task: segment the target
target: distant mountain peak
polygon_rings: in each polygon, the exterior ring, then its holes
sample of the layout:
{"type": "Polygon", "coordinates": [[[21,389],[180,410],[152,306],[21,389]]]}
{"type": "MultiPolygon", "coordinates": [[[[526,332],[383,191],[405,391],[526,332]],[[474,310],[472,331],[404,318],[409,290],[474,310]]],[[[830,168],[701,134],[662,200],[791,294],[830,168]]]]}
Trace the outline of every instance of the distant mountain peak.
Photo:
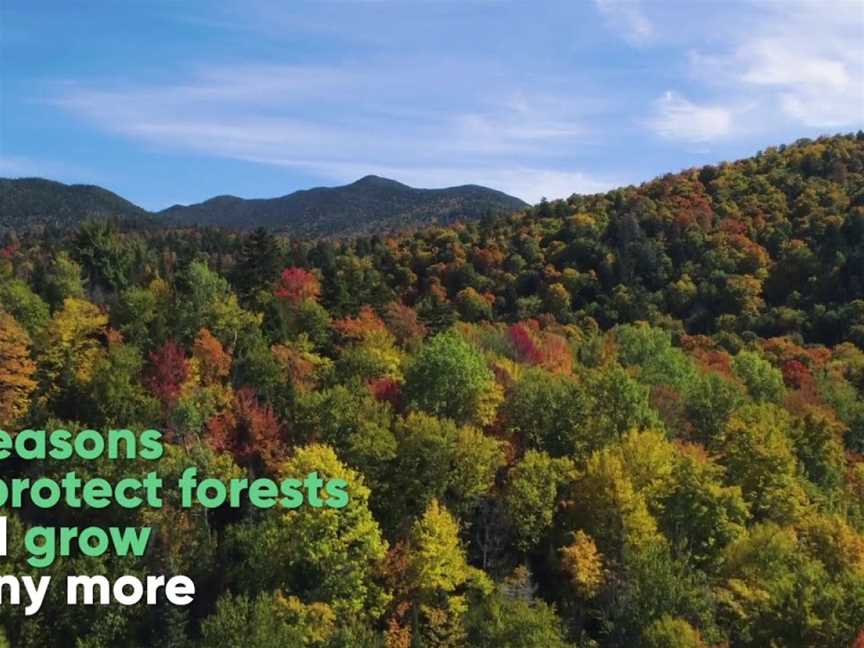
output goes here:
{"type": "Polygon", "coordinates": [[[363,186],[391,188],[411,188],[406,185],[395,180],[371,174],[369,174],[359,179],[349,186],[363,186]]]}
{"type": "Polygon", "coordinates": [[[473,220],[492,214],[508,214],[528,206],[523,201],[498,191],[476,185],[469,185],[439,189],[417,189],[391,179],[369,174],[347,185],[334,187],[320,187],[302,190],[278,198],[249,200],[223,197],[184,207],[172,207],[161,212],[160,216],[182,225],[213,225],[243,229],[262,227],[300,237],[335,237],[390,232],[430,224],[446,224],[460,220],[473,220]]]}

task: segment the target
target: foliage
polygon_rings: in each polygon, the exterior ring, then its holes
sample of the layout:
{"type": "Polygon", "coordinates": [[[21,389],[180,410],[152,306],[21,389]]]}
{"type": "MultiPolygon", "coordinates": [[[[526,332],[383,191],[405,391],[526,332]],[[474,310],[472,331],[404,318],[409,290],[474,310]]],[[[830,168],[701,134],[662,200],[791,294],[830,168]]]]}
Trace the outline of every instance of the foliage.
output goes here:
{"type": "Polygon", "coordinates": [[[306,606],[296,597],[286,597],[279,592],[272,594],[261,593],[253,599],[244,595],[223,597],[218,603],[216,612],[202,622],[202,648],[244,648],[251,645],[262,648],[281,648],[285,646],[322,646],[327,638],[333,633],[334,613],[326,604],[317,603],[306,606]]]}
{"type": "MultiPolygon", "coordinates": [[[[199,585],[194,606],[67,607],[61,593],[51,592],[41,615],[26,617],[17,605],[0,607],[0,624],[12,646],[62,648],[212,645],[402,648],[508,646],[847,646],[860,641],[864,604],[864,477],[864,134],[805,140],[739,161],[676,173],[633,187],[539,204],[508,216],[448,222],[400,234],[312,240],[211,228],[148,227],[130,220],[7,234],[0,246],[0,424],[8,429],[159,428],[166,433],[160,472],[172,483],[188,464],[214,478],[335,476],[347,481],[350,499],[346,508],[184,509],[171,487],[160,510],[53,510],[51,523],[153,526],[153,542],[143,560],[62,558],[46,572],[59,580],[69,573],[186,573],[199,585]]],[[[7,514],[11,537],[49,520],[36,508],[7,514]]],[[[50,461],[13,466],[31,481],[69,468],[50,461]]],[[[66,223],[75,207],[51,200],[38,220],[66,223]]],[[[107,461],[74,469],[127,477],[129,464],[107,461]]],[[[11,543],[9,573],[27,573],[20,543],[11,543]]]]}
{"type": "Polygon", "coordinates": [[[516,546],[525,552],[537,545],[543,535],[551,527],[559,500],[559,493],[564,485],[575,476],[575,468],[571,460],[564,458],[554,459],[544,452],[529,450],[518,464],[510,470],[503,496],[503,503],[514,531],[516,546]]]}
{"type": "Polygon", "coordinates": [[[647,648],[704,648],[706,645],[702,640],[698,631],[689,624],[686,620],[665,615],[648,626],[643,634],[643,645],[647,648]]]}
{"type": "Polygon", "coordinates": [[[448,417],[460,422],[486,424],[492,421],[502,396],[491,371],[478,351],[456,333],[446,332],[437,335],[427,342],[408,366],[405,379],[405,397],[409,405],[438,416],[448,417]]]}
{"type": "Polygon", "coordinates": [[[31,289],[26,282],[18,279],[0,280],[0,305],[23,326],[29,335],[33,336],[38,334],[49,320],[49,309],[47,304],[37,295],[31,289]]]}
{"type": "Polygon", "coordinates": [[[466,621],[468,635],[467,639],[468,645],[478,648],[496,648],[503,645],[512,648],[533,648],[539,646],[546,648],[567,648],[572,645],[565,640],[566,634],[554,607],[534,596],[529,573],[525,568],[517,568],[513,575],[504,580],[492,594],[476,597],[471,603],[466,621]]]}
{"type": "Polygon", "coordinates": [[[356,616],[372,619],[380,617],[390,597],[380,583],[382,564],[388,547],[368,507],[369,491],[360,475],[343,464],[329,446],[314,444],[299,448],[279,469],[286,477],[304,476],[316,471],[321,479],[339,478],[347,481],[350,500],[344,509],[314,508],[307,506],[287,511],[272,508],[263,520],[240,525],[232,530],[230,543],[239,555],[229,568],[243,591],[256,592],[280,588],[295,594],[306,604],[325,603],[333,609],[338,619],[349,621],[356,616]]]}
{"type": "Polygon", "coordinates": [[[743,382],[752,398],[757,401],[781,402],[785,394],[784,381],[781,371],[776,368],[757,354],[747,351],[741,351],[734,358],[732,362],[732,368],[737,377],[743,382]]]}
{"type": "Polygon", "coordinates": [[[33,376],[37,368],[30,355],[31,339],[12,316],[0,310],[0,428],[9,428],[29,411],[30,397],[36,386],[33,376]]]}

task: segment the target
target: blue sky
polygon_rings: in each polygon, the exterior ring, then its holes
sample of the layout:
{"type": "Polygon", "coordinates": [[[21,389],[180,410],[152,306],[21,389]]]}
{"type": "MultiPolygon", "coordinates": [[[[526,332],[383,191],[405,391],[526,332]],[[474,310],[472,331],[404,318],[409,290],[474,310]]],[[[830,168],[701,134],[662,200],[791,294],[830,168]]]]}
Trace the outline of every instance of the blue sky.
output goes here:
{"type": "Polygon", "coordinates": [[[0,12],[0,177],[34,176],[102,185],[151,210],[223,194],[268,198],[311,186],[344,184],[372,172],[425,188],[474,183],[495,187],[531,201],[637,183],[668,171],[747,156],[764,147],[797,139],[864,128],[864,0],[827,3],[786,2],[492,1],[274,1],[92,1],[2,0],[0,12]]]}

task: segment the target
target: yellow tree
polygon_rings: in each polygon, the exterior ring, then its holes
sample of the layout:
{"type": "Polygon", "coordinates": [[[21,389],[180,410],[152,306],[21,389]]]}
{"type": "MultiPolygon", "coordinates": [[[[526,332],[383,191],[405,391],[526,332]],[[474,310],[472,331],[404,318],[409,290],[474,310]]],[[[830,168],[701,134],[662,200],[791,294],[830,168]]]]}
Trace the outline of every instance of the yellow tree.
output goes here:
{"type": "Polygon", "coordinates": [[[639,473],[631,475],[631,466],[626,463],[626,454],[614,446],[594,453],[587,460],[585,468],[573,486],[573,499],[565,504],[564,529],[568,531],[583,530],[591,536],[600,551],[612,561],[624,559],[625,547],[638,552],[663,541],[663,536],[658,532],[656,519],[650,514],[648,486],[639,483],[639,473]]]}
{"type": "Polygon", "coordinates": [[[101,338],[105,332],[108,321],[107,315],[91,302],[76,298],[66,298],[63,304],[63,308],[54,313],[42,336],[41,343],[42,352],[39,358],[40,380],[49,399],[54,397],[65,388],[75,384],[88,384],[98,357],[102,351],[101,338]]]}
{"type": "Polygon", "coordinates": [[[604,582],[605,578],[602,555],[598,550],[591,536],[580,530],[573,534],[573,540],[571,544],[558,550],[561,556],[561,566],[577,593],[584,599],[590,599],[597,593],[604,582]]]}
{"type": "Polygon", "coordinates": [[[421,517],[414,522],[409,533],[402,587],[408,591],[412,616],[412,635],[420,639],[421,645],[435,646],[439,648],[452,648],[465,645],[464,616],[469,606],[463,592],[466,586],[472,585],[482,592],[490,593],[491,585],[484,573],[468,565],[463,547],[459,538],[459,523],[437,500],[432,500],[421,517]]]}
{"type": "Polygon", "coordinates": [[[35,364],[30,356],[31,341],[28,335],[12,316],[0,310],[0,426],[9,426],[24,415],[29,408],[30,396],[37,385],[32,376],[35,372],[35,364]]]}

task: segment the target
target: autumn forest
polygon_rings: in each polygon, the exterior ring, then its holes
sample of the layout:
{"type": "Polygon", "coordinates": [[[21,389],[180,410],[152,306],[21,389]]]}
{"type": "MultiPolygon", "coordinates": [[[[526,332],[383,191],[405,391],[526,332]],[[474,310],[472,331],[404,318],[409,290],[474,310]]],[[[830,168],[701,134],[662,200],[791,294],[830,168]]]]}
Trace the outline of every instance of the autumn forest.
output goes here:
{"type": "MultiPolygon", "coordinates": [[[[153,527],[152,542],[143,558],[68,556],[39,573],[186,574],[199,585],[191,606],[67,607],[62,591],[52,592],[38,616],[0,606],[0,645],[31,648],[246,648],[333,648],[846,647],[864,645],[864,132],[771,147],[748,159],[687,170],[610,192],[542,202],[509,215],[478,216],[443,226],[339,239],[298,239],[271,232],[93,218],[65,228],[42,226],[0,232],[0,429],[159,429],[166,435],[160,473],[177,477],[186,465],[223,479],[319,474],[346,480],[351,498],[345,509],[182,509],[171,492],[160,510],[89,509],[88,524],[153,527]]],[[[0,462],[2,477],[93,473],[141,476],[140,464],[121,461],[73,464],[0,462]]],[[[62,508],[6,510],[11,534],[37,524],[83,523],[80,512],[62,508]]],[[[8,573],[37,573],[14,544],[5,564],[8,573]]]]}

